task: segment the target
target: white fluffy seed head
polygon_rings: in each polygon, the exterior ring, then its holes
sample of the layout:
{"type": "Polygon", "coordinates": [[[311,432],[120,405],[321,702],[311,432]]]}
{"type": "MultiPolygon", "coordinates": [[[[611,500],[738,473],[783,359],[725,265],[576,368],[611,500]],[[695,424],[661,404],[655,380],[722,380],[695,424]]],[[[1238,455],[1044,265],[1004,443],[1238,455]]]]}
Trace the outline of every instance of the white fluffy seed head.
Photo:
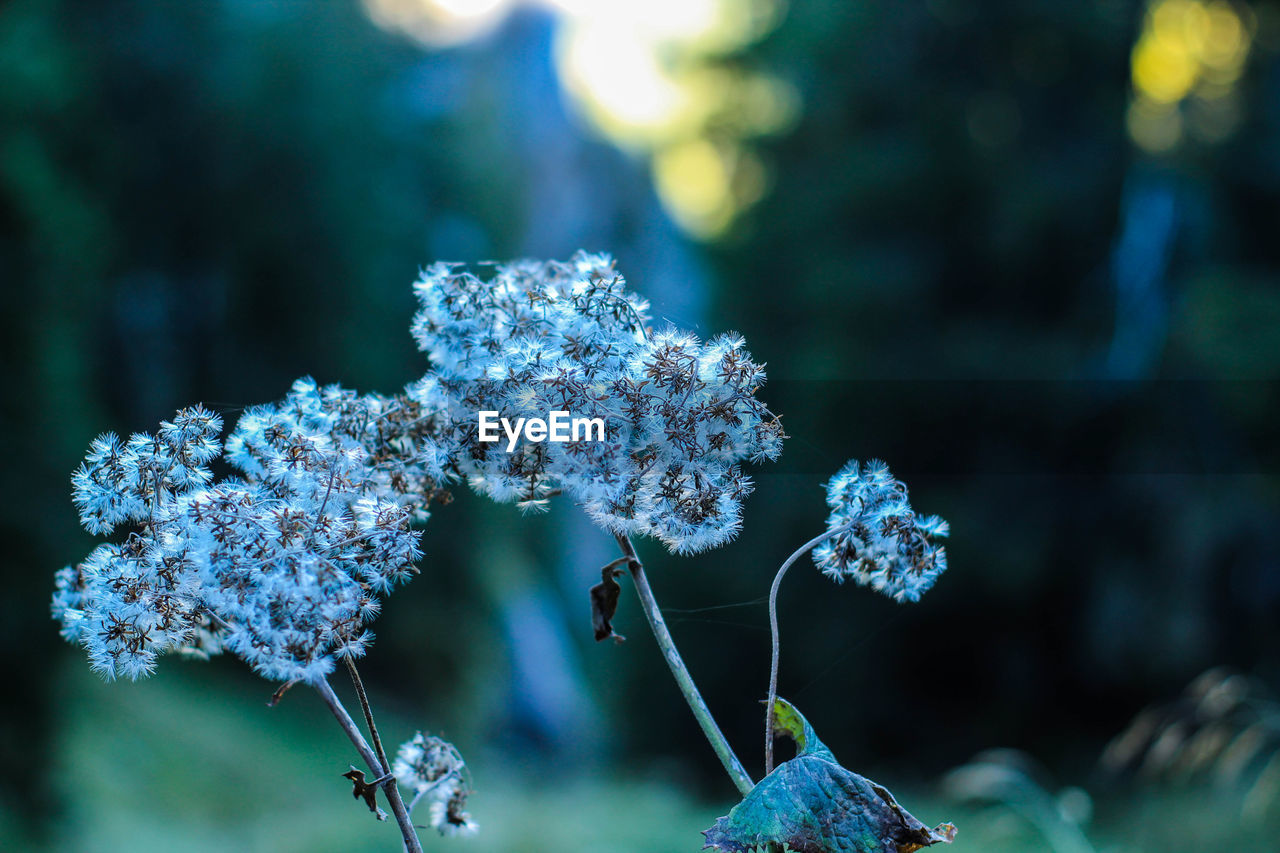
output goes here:
{"type": "Polygon", "coordinates": [[[905,484],[892,477],[886,464],[876,459],[863,465],[853,459],[827,482],[827,500],[831,510],[827,523],[828,529],[841,531],[813,550],[813,556],[818,567],[837,582],[851,579],[899,601],[918,601],[947,567],[945,548],[936,541],[949,535],[948,524],[937,516],[921,516],[911,509],[905,484]]]}

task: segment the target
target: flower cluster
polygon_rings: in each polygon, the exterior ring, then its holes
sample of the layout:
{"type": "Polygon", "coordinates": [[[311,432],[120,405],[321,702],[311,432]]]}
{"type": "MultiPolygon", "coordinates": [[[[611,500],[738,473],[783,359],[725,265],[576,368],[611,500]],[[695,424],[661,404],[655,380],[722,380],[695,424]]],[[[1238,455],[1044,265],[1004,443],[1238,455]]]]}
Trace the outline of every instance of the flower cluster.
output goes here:
{"type": "Polygon", "coordinates": [[[73,481],[83,524],[92,532],[110,532],[118,523],[131,522],[137,526],[121,544],[102,544],[82,563],[59,571],[52,609],[67,638],[85,644],[93,668],[110,678],[150,674],[159,655],[173,650],[208,654],[229,648],[268,679],[316,681],[333,669],[335,655],[362,655],[370,636],[363,626],[379,612],[379,596],[416,571],[419,534],[410,527],[445,480],[445,454],[430,440],[419,405],[409,400],[357,395],[336,387],[320,389],[310,380],[300,380],[284,402],[247,411],[228,443],[228,457],[247,477],[215,482],[206,464],[219,454],[220,420],[200,407],[183,410],[154,436],[139,433],[123,444],[113,434],[96,439],[73,481]]]}
{"type": "Polygon", "coordinates": [[[361,395],[335,384],[321,388],[311,377],[297,380],[284,401],[248,408],[227,440],[226,453],[228,461],[243,472],[247,480],[260,485],[282,498],[304,501],[318,508],[330,502],[340,505],[366,500],[407,506],[417,519],[425,520],[430,501],[446,497],[440,486],[450,480],[449,451],[436,440],[436,421],[419,403],[404,396],[361,395]]]}
{"type": "Polygon", "coordinates": [[[824,573],[838,582],[850,578],[900,601],[917,601],[947,567],[945,549],[934,541],[948,535],[948,524],[937,516],[922,516],[914,512],[909,504],[906,486],[892,477],[885,462],[873,461],[861,466],[855,459],[846,464],[827,484],[827,502],[831,509],[827,524],[829,531],[839,531],[813,550],[815,562],[824,573]]]}
{"type": "Polygon", "coordinates": [[[213,480],[207,464],[219,454],[220,418],[198,406],[180,411],[172,422],[164,422],[156,435],[136,434],[125,443],[112,433],[94,439],[84,462],[73,475],[73,498],[84,527],[93,533],[109,533],[119,524],[140,524],[143,532],[132,532],[122,544],[100,544],[83,563],[58,571],[52,609],[66,639],[84,642],[93,668],[112,678],[121,673],[135,679],[153,670],[157,655],[179,649],[210,652],[219,648],[194,595],[197,582],[184,543],[160,541],[148,532],[163,526],[168,507],[213,480]]]}
{"type": "Polygon", "coordinates": [[[418,732],[413,738],[400,746],[394,761],[393,771],[399,783],[415,792],[410,808],[424,798],[428,803],[428,823],[442,835],[462,835],[474,833],[478,828],[465,810],[470,788],[465,762],[452,744],[439,738],[418,732]]]}
{"type": "Polygon", "coordinates": [[[434,264],[415,286],[421,305],[412,331],[435,369],[408,390],[411,397],[439,416],[459,466],[473,487],[499,501],[516,501],[533,509],[561,490],[581,505],[597,522],[613,533],[653,535],[677,552],[690,553],[723,544],[739,531],[742,500],[752,488],[739,463],[777,458],[784,438],[780,423],[754,395],[765,378],[762,366],[752,361],[740,336],[724,335],[706,342],[676,330],[653,332],[647,325],[647,303],[630,293],[608,257],[580,253],[568,262],[521,262],[498,266],[489,282],[448,264],[434,264]],[[501,444],[480,441],[479,412],[492,410],[513,423],[559,411],[604,422],[604,439],[558,442],[519,441],[509,451],[501,444]]]}
{"type": "Polygon", "coordinates": [[[415,287],[422,304],[412,329],[434,368],[402,395],[387,397],[299,380],[283,401],[247,410],[226,443],[227,460],[244,475],[216,483],[208,464],[220,454],[221,419],[199,406],[185,410],[153,434],[95,439],[72,484],[83,525],[93,533],[110,534],[119,524],[133,525],[124,542],[102,544],[84,562],[59,572],[53,608],[66,637],[84,643],[94,668],[110,677],[147,675],[161,653],[234,651],[268,678],[316,680],[333,668],[335,655],[361,655],[369,637],[363,626],[379,611],[379,597],[414,572],[419,536],[411,529],[458,471],[482,494],[536,508],[560,490],[569,494],[603,527],[618,534],[652,534],[680,553],[724,544],[739,530],[742,500],[752,488],[739,463],[777,457],[783,437],[779,422],[754,395],[765,376],[736,335],[703,342],[681,331],[648,329],[646,304],[628,291],[608,258],[580,253],[567,263],[526,261],[498,267],[491,282],[437,263],[415,287]],[[519,420],[561,411],[604,423],[603,437],[556,443],[525,440],[510,449],[479,440],[480,410],[519,420]]]}
{"type": "Polygon", "coordinates": [[[181,410],[172,422],[163,422],[157,435],[135,434],[126,443],[110,432],[93,440],[85,460],[73,475],[73,501],[78,508],[82,525],[91,533],[110,534],[118,523],[147,521],[157,501],[212,482],[212,473],[206,465],[220,454],[218,437],[222,428],[221,418],[199,406],[181,410]]]}

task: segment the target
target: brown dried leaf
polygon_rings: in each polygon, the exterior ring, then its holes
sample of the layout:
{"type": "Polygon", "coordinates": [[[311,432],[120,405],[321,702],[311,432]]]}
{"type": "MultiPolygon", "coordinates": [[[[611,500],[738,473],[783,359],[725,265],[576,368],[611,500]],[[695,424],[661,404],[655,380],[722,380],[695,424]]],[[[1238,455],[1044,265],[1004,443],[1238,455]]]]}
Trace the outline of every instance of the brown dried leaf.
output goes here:
{"type": "Polygon", "coordinates": [[[299,681],[295,679],[282,683],[280,687],[275,691],[270,699],[267,703],[268,707],[274,707],[280,702],[283,696],[299,681]]]}
{"type": "Polygon", "coordinates": [[[617,561],[606,566],[601,570],[602,580],[599,584],[592,586],[589,591],[595,640],[600,641],[611,637],[616,642],[623,642],[626,638],[614,632],[612,622],[615,615],[621,590],[616,578],[624,574],[624,570],[617,567],[617,561]]]}
{"type": "Polygon", "coordinates": [[[376,796],[378,787],[387,777],[377,780],[372,783],[366,782],[364,772],[352,765],[349,770],[342,775],[353,783],[353,797],[357,799],[363,799],[371,811],[376,815],[378,820],[383,821],[387,819],[386,813],[378,807],[376,796]]]}

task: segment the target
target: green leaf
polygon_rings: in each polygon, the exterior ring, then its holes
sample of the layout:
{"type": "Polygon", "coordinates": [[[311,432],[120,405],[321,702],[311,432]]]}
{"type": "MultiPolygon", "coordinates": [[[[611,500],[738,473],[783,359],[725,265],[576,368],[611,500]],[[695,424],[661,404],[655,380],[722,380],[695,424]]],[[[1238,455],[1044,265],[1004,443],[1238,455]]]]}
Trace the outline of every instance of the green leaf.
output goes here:
{"type": "Polygon", "coordinates": [[[810,723],[791,705],[779,697],[774,708],[775,730],[794,739],[799,750],[795,758],[783,763],[757,785],[729,813],[704,832],[707,848],[733,853],[744,853],[773,846],[803,853],[906,853],[954,839],[955,827],[945,823],[931,830],[899,806],[888,790],[838,764],[830,750],[818,739],[810,723]]]}

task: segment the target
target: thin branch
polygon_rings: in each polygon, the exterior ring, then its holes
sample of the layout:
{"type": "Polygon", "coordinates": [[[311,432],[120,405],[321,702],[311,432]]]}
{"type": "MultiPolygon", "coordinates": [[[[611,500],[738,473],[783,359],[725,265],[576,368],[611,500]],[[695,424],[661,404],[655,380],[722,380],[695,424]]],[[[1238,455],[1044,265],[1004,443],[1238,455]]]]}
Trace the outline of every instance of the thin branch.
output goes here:
{"type": "Polygon", "coordinates": [[[614,535],[628,563],[642,606],[659,647],[680,689],[717,756],[735,785],[744,796],[754,787],[754,783],[733,751],[716,723],[677,650],[649,584],[642,565],[629,538],[624,535],[614,535]]]}
{"type": "MultiPolygon", "coordinates": [[[[381,769],[383,765],[378,756],[371,748],[338,698],[327,681],[322,679],[312,685],[329,708],[348,737],[376,778],[390,773],[389,768],[381,769]]],[[[399,792],[393,775],[383,786],[401,832],[407,853],[422,853],[422,848],[409,814],[399,792]]]]}
{"type": "Polygon", "coordinates": [[[372,713],[364,686],[353,659],[347,655],[344,660],[356,691],[373,744],[373,748],[381,766],[383,773],[390,773],[391,771],[372,713]]]}
{"type": "MultiPolygon", "coordinates": [[[[422,853],[422,848],[406,807],[402,799],[389,763],[386,758],[372,715],[363,686],[349,658],[350,669],[368,726],[377,749],[371,748],[347,711],[332,689],[327,680],[312,684],[330,710],[377,780],[373,784],[381,783],[401,831],[407,853],[422,853]]],[[[225,630],[231,630],[232,626],[206,606],[205,610],[216,623],[225,630]]],[[[277,696],[293,684],[289,683],[277,691],[277,696]]]]}
{"type": "MultiPolygon", "coordinates": [[[[460,778],[459,774],[452,771],[433,781],[426,787],[418,789],[407,807],[410,814],[422,798],[447,782],[460,778]]],[[[467,784],[465,779],[462,783],[467,784]]]]}
{"type": "Polygon", "coordinates": [[[331,495],[336,477],[336,471],[337,453],[335,452],[330,462],[329,477],[324,497],[316,514],[309,533],[309,544],[313,543],[316,531],[320,522],[323,518],[327,503],[331,495]]]}
{"type": "Polygon", "coordinates": [[[826,540],[847,530],[853,526],[853,522],[837,528],[829,530],[805,543],[786,560],[776,574],[770,590],[768,602],[771,636],[771,667],[769,689],[766,705],[765,750],[765,775],[771,773],[774,768],[773,750],[774,736],[774,709],[776,702],[780,652],[780,639],[776,603],[781,581],[791,566],[802,556],[826,540]]]}
{"type": "Polygon", "coordinates": [[[216,613],[206,604],[201,603],[201,607],[214,623],[224,631],[228,631],[232,630],[233,626],[216,613]]]}
{"type": "Polygon", "coordinates": [[[602,572],[622,567],[622,566],[631,564],[632,558],[624,555],[611,561],[601,568],[602,572]]]}

